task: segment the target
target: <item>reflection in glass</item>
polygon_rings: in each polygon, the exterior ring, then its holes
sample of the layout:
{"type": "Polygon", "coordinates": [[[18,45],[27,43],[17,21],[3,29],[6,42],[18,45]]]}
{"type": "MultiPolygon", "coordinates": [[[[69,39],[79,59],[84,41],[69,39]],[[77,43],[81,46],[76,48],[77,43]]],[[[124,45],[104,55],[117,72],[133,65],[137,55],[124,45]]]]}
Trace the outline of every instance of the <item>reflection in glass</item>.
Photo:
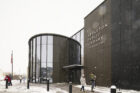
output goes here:
{"type": "Polygon", "coordinates": [[[42,36],[42,45],[46,45],[47,41],[46,43],[47,39],[47,36],[42,36]]]}
{"type": "Polygon", "coordinates": [[[48,78],[52,81],[50,82],[54,82],[52,80],[53,66],[53,36],[48,36],[48,40],[47,51],[47,78],[48,78]]]}
{"type": "Polygon", "coordinates": [[[53,36],[48,36],[48,44],[51,45],[53,44],[53,36]]]}
{"type": "Polygon", "coordinates": [[[43,65],[45,64],[47,59],[46,56],[47,56],[46,53],[47,49],[46,51],[46,45],[42,45],[42,49],[41,53],[43,53],[41,55],[41,67],[44,67],[45,69],[46,65],[43,65]],[[44,64],[42,64],[43,63],[44,61],[44,64]]]}
{"type": "MultiPolygon", "coordinates": [[[[84,29],[81,30],[73,36],[71,37],[80,43],[81,45],[81,62],[84,66],[84,29]]],[[[78,49],[78,51],[79,51],[79,50],[78,49]]]]}
{"type": "Polygon", "coordinates": [[[53,71],[52,72],[53,68],[53,36],[39,36],[42,38],[41,41],[42,41],[40,45],[40,39],[41,38],[37,38],[37,59],[38,59],[37,63],[38,61],[37,65],[37,69],[41,69],[36,73],[38,73],[37,76],[38,78],[39,76],[39,71],[41,70],[41,77],[40,75],[41,79],[51,78],[52,77],[52,73],[53,71]],[[40,63],[41,60],[41,67],[42,68],[39,67],[40,63]],[[40,52],[41,54],[41,59],[40,58],[40,52]],[[41,48],[41,52],[40,50],[41,48]]]}
{"type": "Polygon", "coordinates": [[[36,56],[37,54],[36,58],[37,56],[36,65],[36,81],[38,82],[39,81],[40,71],[40,37],[37,37],[37,51],[36,56]]]}
{"type": "Polygon", "coordinates": [[[47,48],[47,62],[53,62],[53,45],[48,45],[47,48]]]}

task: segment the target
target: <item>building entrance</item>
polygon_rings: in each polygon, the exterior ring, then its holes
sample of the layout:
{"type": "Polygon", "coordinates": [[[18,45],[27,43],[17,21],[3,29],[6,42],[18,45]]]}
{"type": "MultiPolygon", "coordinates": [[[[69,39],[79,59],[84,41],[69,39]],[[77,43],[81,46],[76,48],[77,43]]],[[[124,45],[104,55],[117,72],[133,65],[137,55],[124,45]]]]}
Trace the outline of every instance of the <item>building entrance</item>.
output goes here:
{"type": "Polygon", "coordinates": [[[80,83],[81,71],[80,69],[70,69],[69,72],[69,81],[71,81],[73,83],[79,84],[80,83]]]}

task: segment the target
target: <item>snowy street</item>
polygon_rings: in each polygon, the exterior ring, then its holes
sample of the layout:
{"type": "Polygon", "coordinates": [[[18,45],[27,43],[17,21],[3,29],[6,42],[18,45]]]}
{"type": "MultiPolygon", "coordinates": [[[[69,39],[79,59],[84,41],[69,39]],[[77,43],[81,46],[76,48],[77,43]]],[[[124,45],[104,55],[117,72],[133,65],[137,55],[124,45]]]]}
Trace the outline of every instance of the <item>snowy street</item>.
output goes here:
{"type": "MultiPolygon", "coordinates": [[[[27,89],[27,83],[19,83],[21,82],[16,80],[12,81],[13,85],[14,86],[9,86],[8,89],[5,89],[5,81],[0,81],[0,93],[70,93],[68,92],[69,88],[69,85],[66,83],[58,83],[50,84],[50,90],[51,91],[47,92],[47,86],[44,84],[30,84],[30,89],[27,89]]],[[[97,86],[94,90],[95,92],[93,93],[110,93],[110,88],[103,87],[99,87],[97,86]]],[[[80,87],[82,86],[79,85],[73,85],[73,89],[72,93],[84,93],[80,91],[80,87]]],[[[121,90],[122,93],[140,93],[140,91],[128,90],[121,90]]],[[[86,93],[92,93],[94,92],[90,92],[90,85],[86,85],[85,89],[86,91],[86,93]]]]}

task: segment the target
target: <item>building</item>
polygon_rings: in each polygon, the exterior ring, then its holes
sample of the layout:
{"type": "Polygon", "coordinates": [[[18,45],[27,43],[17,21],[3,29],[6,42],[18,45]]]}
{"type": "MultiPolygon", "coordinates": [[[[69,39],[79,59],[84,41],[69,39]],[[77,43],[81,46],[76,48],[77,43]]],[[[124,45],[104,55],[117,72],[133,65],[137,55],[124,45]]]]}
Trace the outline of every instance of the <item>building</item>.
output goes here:
{"type": "MultiPolygon", "coordinates": [[[[81,65],[84,66],[84,28],[83,28],[80,30],[72,36],[70,37],[73,39],[77,41],[81,44],[81,65]]],[[[84,69],[81,69],[81,74],[84,74],[84,69]]]]}
{"type": "Polygon", "coordinates": [[[60,82],[66,82],[71,81],[75,83],[79,83],[81,81],[79,81],[81,73],[81,66],[82,68],[81,61],[81,46],[78,42],[73,39],[61,35],[55,34],[39,34],[30,38],[29,43],[29,76],[30,82],[39,82],[41,83],[46,82],[46,79],[49,78],[51,82],[55,82],[53,83],[60,82]]]}
{"type": "Polygon", "coordinates": [[[140,48],[139,50],[140,44],[140,18],[139,20],[140,14],[140,0],[104,0],[101,4],[84,18],[84,27],[70,38],[64,36],[52,34],[43,34],[34,36],[30,39],[29,44],[30,55],[29,56],[30,78],[32,81],[36,80],[35,82],[41,78],[45,77],[48,70],[44,71],[49,67],[50,71],[48,76],[51,77],[53,82],[66,82],[67,80],[72,81],[78,84],[81,73],[85,75],[87,84],[90,84],[90,80],[89,73],[94,72],[97,77],[96,81],[96,85],[103,86],[108,86],[115,85],[120,88],[135,89],[140,89],[140,56],[139,58],[140,52],[140,48]],[[44,49],[43,45],[46,45],[47,49],[44,51],[48,51],[48,47],[47,43],[43,44],[43,35],[48,37],[45,42],[52,42],[50,46],[54,46],[49,49],[51,52],[47,54],[43,54],[43,49],[44,49]],[[38,42],[36,38],[41,38],[39,39],[40,43],[39,42],[39,50],[33,47],[38,45],[38,44],[33,42],[38,42]],[[54,56],[49,57],[52,61],[48,61],[47,56],[42,56],[50,54],[54,56]],[[41,69],[35,71],[39,71],[39,72],[35,72],[34,68],[39,66],[41,69]],[[44,66],[41,68],[44,59],[46,60],[44,66]],[[82,65],[84,69],[81,71],[82,65]],[[49,40],[51,35],[52,40],[49,40]],[[36,52],[39,51],[40,55],[36,52]],[[79,51],[81,47],[81,52],[79,51]],[[43,73],[40,71],[42,69],[43,73]],[[37,56],[39,55],[39,59],[37,56]]]}
{"type": "Polygon", "coordinates": [[[84,22],[84,52],[85,72],[86,80],[89,85],[90,81],[89,73],[94,71],[97,76],[96,84],[98,85],[105,86],[109,86],[113,84],[117,85],[117,87],[126,88],[136,89],[140,89],[140,59],[139,54],[140,56],[140,48],[139,50],[140,44],[140,18],[139,20],[140,12],[140,1],[138,0],[106,0],[102,3],[95,9],[89,14],[85,17],[84,22]]]}

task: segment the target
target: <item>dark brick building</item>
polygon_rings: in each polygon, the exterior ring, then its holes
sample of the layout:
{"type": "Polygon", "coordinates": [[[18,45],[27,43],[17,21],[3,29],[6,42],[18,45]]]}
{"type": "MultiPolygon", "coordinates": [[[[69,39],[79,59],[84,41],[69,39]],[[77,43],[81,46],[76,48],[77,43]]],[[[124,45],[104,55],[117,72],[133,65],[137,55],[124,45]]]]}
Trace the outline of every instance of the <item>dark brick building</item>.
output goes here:
{"type": "Polygon", "coordinates": [[[127,88],[140,89],[140,56],[140,48],[139,50],[140,44],[140,18],[139,20],[140,14],[140,1],[138,0],[106,0],[101,4],[94,10],[88,15],[85,17],[84,36],[84,57],[86,80],[89,85],[89,81],[90,83],[89,74],[91,72],[95,72],[96,76],[97,74],[97,79],[96,84],[99,85],[105,86],[109,86],[112,84],[114,84],[122,88],[127,88]]]}

